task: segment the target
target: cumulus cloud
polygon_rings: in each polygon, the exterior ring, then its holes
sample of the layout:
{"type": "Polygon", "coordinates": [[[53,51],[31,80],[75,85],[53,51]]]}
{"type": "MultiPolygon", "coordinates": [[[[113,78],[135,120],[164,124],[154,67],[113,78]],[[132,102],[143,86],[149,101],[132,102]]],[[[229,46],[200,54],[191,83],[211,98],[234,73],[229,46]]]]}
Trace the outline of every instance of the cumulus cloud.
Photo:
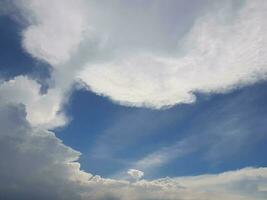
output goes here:
{"type": "Polygon", "coordinates": [[[34,57],[43,60],[53,65],[57,65],[67,61],[79,46],[83,38],[83,34],[87,28],[85,21],[87,17],[83,9],[84,8],[82,0],[67,0],[51,1],[53,0],[45,1],[26,1],[16,1],[17,3],[24,12],[26,19],[30,25],[23,33],[23,47],[34,57]]]}
{"type": "MultiPolygon", "coordinates": [[[[155,199],[184,200],[188,199],[197,200],[201,199],[206,200],[212,199],[225,200],[231,199],[250,200],[248,199],[262,200],[266,199],[267,195],[265,188],[267,184],[267,168],[249,168],[218,174],[189,177],[169,178],[159,179],[150,181],[146,180],[131,182],[123,180],[108,179],[95,176],[80,170],[80,166],[77,162],[80,153],[66,146],[51,132],[38,128],[31,127],[26,118],[26,113],[23,105],[13,104],[13,105],[0,105],[0,123],[1,127],[0,136],[0,153],[2,161],[0,164],[0,174],[1,178],[0,187],[0,199],[72,199],[70,200],[82,199],[86,200],[91,199],[127,199],[134,200],[155,199]]],[[[135,170],[130,170],[134,177],[141,177],[142,172],[135,170]]]]}
{"type": "Polygon", "coordinates": [[[142,171],[134,169],[130,169],[126,172],[134,179],[137,180],[141,179],[144,175],[144,173],[142,171]]]}
{"type": "Polygon", "coordinates": [[[0,154],[2,160],[0,164],[0,174],[1,178],[0,185],[0,199],[79,199],[80,193],[83,187],[82,182],[86,181],[92,176],[79,170],[80,164],[75,161],[79,158],[80,153],[62,144],[62,143],[53,133],[43,129],[30,127],[31,126],[26,119],[26,113],[23,104],[14,104],[10,105],[0,105],[0,154]]]}
{"type": "Polygon", "coordinates": [[[233,199],[242,200],[248,200],[253,199],[258,200],[262,200],[266,198],[267,193],[261,190],[262,186],[266,184],[266,168],[245,168],[240,170],[227,172],[219,174],[190,177],[170,178],[159,179],[150,181],[146,180],[142,180],[132,183],[125,181],[121,181],[109,179],[104,179],[100,177],[92,178],[90,183],[94,188],[94,194],[88,194],[90,198],[97,199],[127,199],[134,200],[155,199],[160,200],[164,199],[173,200],[185,200],[189,199],[194,200],[210,200],[214,199],[223,200],[233,199]]]}
{"type": "Polygon", "coordinates": [[[52,128],[64,125],[66,123],[67,119],[62,112],[60,112],[63,101],[63,94],[60,90],[54,89],[50,89],[46,94],[41,94],[40,87],[41,87],[36,81],[29,78],[25,76],[18,76],[13,79],[8,81],[3,82],[0,86],[0,101],[2,104],[17,103],[23,103],[26,107],[27,115],[27,119],[32,125],[36,126],[40,126],[46,128],[52,128]]]}

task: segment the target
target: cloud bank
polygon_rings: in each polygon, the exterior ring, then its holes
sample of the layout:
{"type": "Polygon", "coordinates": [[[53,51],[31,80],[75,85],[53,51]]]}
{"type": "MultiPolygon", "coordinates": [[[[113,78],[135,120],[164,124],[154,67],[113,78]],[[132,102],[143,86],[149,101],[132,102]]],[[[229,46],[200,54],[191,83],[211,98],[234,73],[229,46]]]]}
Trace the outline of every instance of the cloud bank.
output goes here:
{"type": "Polygon", "coordinates": [[[84,187],[80,184],[83,180],[87,180],[92,176],[89,174],[79,170],[80,164],[75,161],[79,158],[80,153],[62,144],[62,143],[53,133],[43,129],[37,128],[33,128],[26,119],[25,107],[21,104],[14,104],[4,105],[0,104],[0,124],[1,128],[0,135],[1,156],[0,173],[1,178],[0,189],[0,199],[80,199],[80,193],[84,187]]]}
{"type": "MultiPolygon", "coordinates": [[[[67,199],[128,199],[133,200],[156,199],[184,200],[189,199],[193,200],[226,199],[238,199],[246,200],[250,199],[261,200],[266,199],[267,193],[264,189],[267,185],[267,168],[247,168],[240,170],[213,175],[207,175],[191,177],[169,178],[159,179],[150,181],[146,180],[137,181],[133,183],[123,180],[107,179],[84,172],[79,169],[80,165],[76,162],[80,153],[66,146],[51,132],[33,127],[27,122],[25,110],[23,105],[0,105],[0,121],[1,125],[0,140],[0,153],[2,160],[0,167],[0,174],[1,178],[0,189],[0,197],[4,199],[67,199]]],[[[131,170],[133,176],[140,178],[142,174],[138,171],[131,170]]]]}

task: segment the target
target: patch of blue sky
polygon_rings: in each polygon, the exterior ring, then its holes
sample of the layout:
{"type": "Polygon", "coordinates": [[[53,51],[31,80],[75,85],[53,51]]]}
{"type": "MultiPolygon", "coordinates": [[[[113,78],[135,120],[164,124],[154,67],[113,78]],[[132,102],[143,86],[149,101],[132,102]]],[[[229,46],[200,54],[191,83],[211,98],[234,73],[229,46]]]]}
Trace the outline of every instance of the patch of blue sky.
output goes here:
{"type": "Polygon", "coordinates": [[[74,118],[69,125],[63,129],[57,131],[57,135],[67,144],[83,153],[80,160],[83,168],[87,171],[106,176],[113,176],[131,167],[138,167],[145,172],[147,178],[170,176],[178,176],[220,172],[250,166],[265,166],[267,162],[264,153],[264,145],[267,141],[267,127],[266,122],[267,112],[266,101],[267,95],[266,91],[267,83],[261,83],[253,86],[244,88],[228,94],[210,95],[198,94],[198,100],[195,104],[180,105],[164,110],[154,110],[142,108],[132,108],[115,105],[107,99],[83,90],[75,91],[67,108],[67,113],[74,118]],[[143,159],[158,155],[163,160],[158,163],[153,163],[144,164],[143,159]]]}

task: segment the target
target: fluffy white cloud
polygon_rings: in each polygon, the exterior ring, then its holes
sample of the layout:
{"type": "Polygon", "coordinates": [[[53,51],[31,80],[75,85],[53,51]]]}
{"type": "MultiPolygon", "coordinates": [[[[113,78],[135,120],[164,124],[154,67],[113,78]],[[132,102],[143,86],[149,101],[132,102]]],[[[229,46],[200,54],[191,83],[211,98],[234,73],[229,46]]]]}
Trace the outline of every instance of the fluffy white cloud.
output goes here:
{"type": "Polygon", "coordinates": [[[55,79],[65,78],[70,83],[77,78],[86,83],[89,89],[98,94],[104,95],[121,104],[135,106],[146,106],[156,108],[174,105],[178,103],[190,103],[195,101],[194,92],[225,92],[235,88],[250,84],[266,78],[266,31],[266,4],[265,0],[245,1],[243,5],[235,6],[230,0],[215,6],[211,6],[211,11],[195,20],[194,25],[190,28],[191,23],[185,24],[178,15],[174,15],[178,19],[169,19],[169,21],[177,21],[177,25],[182,24],[189,30],[182,39],[179,31],[170,30],[162,23],[152,23],[155,18],[159,17],[156,13],[164,16],[159,8],[165,6],[159,6],[154,2],[146,2],[147,12],[138,11],[140,16],[144,18],[144,24],[131,9],[130,5],[113,2],[113,10],[109,3],[100,4],[94,1],[90,2],[69,0],[65,2],[61,1],[28,1],[18,2],[30,24],[23,33],[23,43],[25,48],[32,56],[44,60],[60,70],[56,75],[55,79]],[[177,34],[177,38],[173,39],[178,46],[174,46],[165,38],[171,38],[171,31],[177,34]],[[117,15],[122,10],[127,10],[129,15],[122,19],[117,15]],[[170,54],[162,53],[158,48],[172,49],[170,54]],[[153,45],[158,42],[162,44],[164,40],[168,47],[153,45]],[[92,31],[96,34],[98,39],[92,37],[92,31]],[[144,32],[143,37],[140,36],[140,30],[144,32]],[[147,30],[153,29],[155,34],[147,30]],[[98,63],[93,62],[97,57],[98,63]],[[124,27],[126,31],[120,31],[124,27]],[[151,24],[150,29],[146,27],[151,24]]]}
{"type": "Polygon", "coordinates": [[[142,171],[134,169],[130,169],[126,172],[134,179],[137,180],[141,179],[144,175],[144,173],[142,171]]]}
{"type": "Polygon", "coordinates": [[[138,181],[134,183],[130,183],[126,181],[120,181],[108,179],[103,179],[99,177],[91,179],[98,183],[90,183],[96,187],[94,189],[95,193],[88,196],[94,199],[128,199],[132,200],[155,199],[160,200],[164,199],[173,200],[211,200],[215,199],[222,200],[230,200],[234,199],[239,200],[251,200],[249,199],[261,200],[265,199],[267,195],[266,191],[262,191],[263,186],[266,186],[267,174],[266,168],[245,168],[240,170],[222,173],[221,174],[197,176],[193,177],[167,178],[149,181],[145,180],[138,181]]]}
{"type": "Polygon", "coordinates": [[[87,19],[82,0],[59,0],[55,1],[51,0],[45,1],[24,0],[22,1],[17,1],[17,3],[23,10],[27,20],[30,25],[23,33],[23,47],[34,57],[43,60],[53,65],[57,65],[66,62],[77,49],[83,38],[83,33],[86,32],[87,28],[85,21],[87,19]]]}
{"type": "Polygon", "coordinates": [[[194,92],[225,92],[237,87],[240,87],[266,78],[267,66],[267,35],[266,12],[267,6],[266,1],[260,0],[246,1],[242,7],[233,11],[228,8],[223,9],[219,8],[196,20],[195,24],[180,43],[179,48],[175,56],[170,56],[156,55],[150,52],[129,52],[121,55],[117,55],[112,61],[104,62],[97,64],[89,65],[81,72],[79,77],[88,85],[91,90],[99,94],[107,96],[114,100],[123,104],[135,106],[146,106],[158,108],[165,106],[171,106],[178,103],[190,103],[195,101],[194,92]]]}
{"type": "Polygon", "coordinates": [[[36,126],[40,126],[44,128],[52,128],[64,125],[66,123],[67,119],[61,111],[61,107],[64,100],[62,99],[64,94],[60,90],[54,89],[49,89],[46,94],[40,94],[40,85],[36,81],[32,80],[25,76],[18,76],[11,80],[4,82],[0,85],[0,102],[5,104],[14,103],[20,103],[26,106],[27,115],[27,119],[32,125],[36,126]]]}

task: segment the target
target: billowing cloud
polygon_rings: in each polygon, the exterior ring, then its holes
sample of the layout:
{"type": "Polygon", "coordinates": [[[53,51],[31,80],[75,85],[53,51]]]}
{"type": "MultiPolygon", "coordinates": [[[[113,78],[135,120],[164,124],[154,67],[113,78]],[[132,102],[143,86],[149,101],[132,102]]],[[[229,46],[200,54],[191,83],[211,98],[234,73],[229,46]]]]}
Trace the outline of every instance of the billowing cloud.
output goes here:
{"type": "Polygon", "coordinates": [[[36,81],[29,78],[25,76],[18,76],[13,79],[2,83],[0,86],[0,101],[2,104],[15,103],[15,104],[20,103],[24,104],[26,106],[27,114],[27,119],[32,125],[42,127],[48,128],[52,128],[64,125],[66,123],[67,119],[64,114],[60,112],[63,101],[63,93],[59,90],[54,89],[50,89],[47,93],[41,95],[40,86],[36,81]]]}
{"type": "MultiPolygon", "coordinates": [[[[170,106],[180,103],[191,103],[195,101],[194,92],[217,93],[222,93],[266,78],[266,31],[266,4],[265,0],[245,1],[239,6],[230,1],[214,4],[206,14],[198,17],[193,24],[187,19],[181,20],[179,14],[168,20],[175,21],[178,27],[182,24],[187,31],[170,30],[162,24],[153,20],[160,16],[164,17],[163,12],[164,6],[159,6],[156,2],[150,1],[146,3],[146,11],[139,10],[139,15],[144,18],[144,24],[131,9],[131,5],[123,4],[114,1],[112,10],[109,3],[104,3],[102,7],[97,2],[75,1],[69,0],[64,2],[60,1],[27,1],[30,3],[18,3],[29,22],[29,26],[23,33],[23,43],[25,48],[32,56],[52,64],[54,68],[66,69],[55,75],[63,77],[69,82],[79,79],[86,84],[87,88],[98,94],[110,97],[113,100],[125,105],[159,108],[166,106],[170,106]],[[122,19],[118,16],[119,10],[127,10],[129,15],[122,19]],[[154,45],[157,41],[161,44],[166,43],[167,47],[163,45],[154,45]],[[144,31],[143,38],[139,35],[144,31]],[[172,35],[177,33],[177,39],[172,35]],[[172,43],[166,38],[172,38],[172,43]],[[154,30],[154,34],[147,30],[154,30]],[[172,46],[174,40],[177,44],[172,46]],[[120,31],[124,27],[126,31],[120,31]],[[150,29],[146,28],[150,24],[150,29]],[[106,12],[101,8],[105,8],[106,12]]],[[[180,7],[172,2],[173,6],[180,7]]],[[[181,2],[181,6],[187,3],[181,2]]]]}
{"type": "Polygon", "coordinates": [[[134,179],[137,180],[141,179],[144,175],[145,174],[141,171],[136,169],[130,169],[126,172],[134,179]]]}
{"type": "MultiPolygon", "coordinates": [[[[33,128],[26,120],[26,113],[23,105],[10,105],[0,106],[0,123],[1,127],[0,136],[0,153],[2,160],[0,164],[0,174],[1,178],[0,187],[0,197],[4,199],[72,199],[70,200],[82,199],[86,200],[91,199],[127,199],[134,200],[155,199],[184,200],[188,199],[197,200],[201,199],[205,200],[214,199],[223,200],[234,199],[247,200],[251,199],[260,200],[266,199],[267,195],[265,188],[267,184],[267,168],[247,168],[240,170],[219,174],[190,177],[170,178],[159,179],[150,181],[146,180],[142,180],[132,183],[128,181],[102,178],[98,176],[93,176],[80,170],[80,166],[77,162],[80,153],[66,146],[51,132],[37,128],[33,128]]],[[[141,173],[134,171],[135,176],[140,177],[141,173]]]]}
{"type": "Polygon", "coordinates": [[[89,179],[92,176],[79,170],[80,164],[75,161],[79,158],[80,153],[62,144],[62,142],[51,132],[38,128],[34,128],[26,121],[26,113],[22,104],[15,104],[11,105],[0,105],[0,150],[1,160],[0,167],[0,174],[1,178],[0,185],[0,199],[79,199],[80,193],[83,187],[82,182],[89,179]]]}
{"type": "Polygon", "coordinates": [[[23,33],[23,47],[34,57],[43,60],[53,65],[57,65],[67,61],[79,46],[83,38],[83,34],[87,29],[85,21],[86,19],[86,14],[83,10],[83,0],[51,1],[53,0],[45,1],[31,1],[17,1],[17,4],[24,10],[25,17],[30,25],[23,33]]]}
{"type": "Polygon", "coordinates": [[[194,92],[218,93],[222,93],[241,86],[247,85],[266,78],[267,65],[266,67],[267,44],[266,11],[267,6],[265,1],[259,0],[254,1],[246,1],[240,8],[233,11],[229,8],[222,8],[216,9],[196,20],[194,25],[191,29],[180,42],[177,52],[172,56],[157,55],[150,52],[129,53],[126,55],[116,57],[111,61],[88,66],[81,72],[80,77],[89,87],[92,91],[109,97],[114,100],[123,104],[135,106],[147,106],[157,108],[174,105],[178,103],[190,103],[195,101],[194,92]]]}
{"type": "MultiPolygon", "coordinates": [[[[19,77],[16,79],[2,83],[2,88],[7,88],[11,90],[2,90],[1,94],[10,98],[0,101],[0,124],[1,128],[0,135],[1,150],[0,152],[2,160],[0,167],[1,182],[0,185],[0,192],[1,198],[8,199],[27,199],[31,198],[46,199],[100,199],[128,199],[133,200],[156,199],[184,200],[188,199],[197,200],[221,199],[226,200],[234,199],[247,200],[251,199],[260,200],[266,199],[267,195],[265,188],[267,184],[267,173],[266,168],[246,168],[241,170],[212,175],[207,175],[190,177],[167,178],[148,181],[149,180],[143,180],[132,182],[124,180],[107,179],[84,172],[80,170],[80,166],[77,160],[79,157],[80,153],[66,146],[51,132],[39,127],[33,127],[27,120],[27,115],[33,111],[27,109],[21,104],[15,102],[19,102],[20,92],[27,95],[21,99],[21,103],[30,104],[23,99],[35,99],[26,92],[38,90],[38,85],[34,86],[34,82],[24,77],[19,77]],[[9,86],[17,82],[15,89],[22,85],[23,90],[15,90],[16,96],[7,96],[12,94],[13,88],[9,86]],[[17,98],[13,103],[11,100],[17,98]]],[[[130,170],[135,177],[141,177],[141,172],[130,170]]]]}
{"type": "Polygon", "coordinates": [[[95,194],[92,195],[93,199],[125,199],[136,200],[153,199],[160,200],[164,199],[173,200],[210,200],[214,199],[223,200],[229,199],[244,200],[248,200],[252,199],[259,200],[263,200],[267,194],[261,190],[266,183],[266,168],[245,168],[245,169],[212,175],[207,175],[191,177],[169,178],[159,179],[151,181],[143,180],[130,184],[124,181],[117,181],[109,179],[103,179],[99,177],[94,180],[98,182],[100,187],[95,187],[95,194]]]}

